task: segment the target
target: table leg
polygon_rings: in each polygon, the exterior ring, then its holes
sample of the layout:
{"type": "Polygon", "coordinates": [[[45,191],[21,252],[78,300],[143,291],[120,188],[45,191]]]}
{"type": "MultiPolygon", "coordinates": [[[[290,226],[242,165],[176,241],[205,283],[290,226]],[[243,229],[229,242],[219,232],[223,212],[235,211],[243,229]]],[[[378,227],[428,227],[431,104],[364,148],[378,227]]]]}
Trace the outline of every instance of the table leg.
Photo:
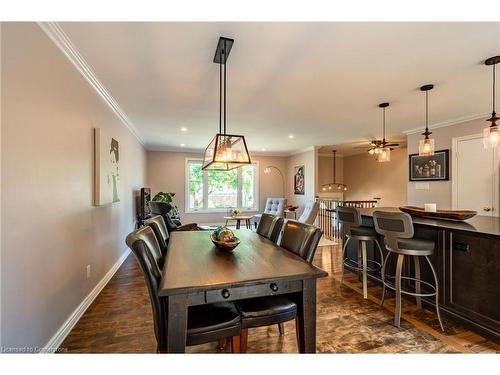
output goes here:
{"type": "Polygon", "coordinates": [[[240,229],[240,219],[237,219],[236,222],[236,229],[240,229]]]}
{"type": "Polygon", "coordinates": [[[187,304],[187,295],[183,294],[173,295],[168,297],[168,313],[167,336],[167,353],[184,353],[186,346],[187,324],[188,305],[187,304]]]}
{"type": "Polygon", "coordinates": [[[251,229],[251,224],[249,219],[247,219],[246,222],[246,229],[251,229]]]}
{"type": "Polygon", "coordinates": [[[299,307],[297,319],[298,338],[299,340],[299,353],[316,353],[316,279],[308,279],[303,281],[303,288],[299,302],[299,307]]]}

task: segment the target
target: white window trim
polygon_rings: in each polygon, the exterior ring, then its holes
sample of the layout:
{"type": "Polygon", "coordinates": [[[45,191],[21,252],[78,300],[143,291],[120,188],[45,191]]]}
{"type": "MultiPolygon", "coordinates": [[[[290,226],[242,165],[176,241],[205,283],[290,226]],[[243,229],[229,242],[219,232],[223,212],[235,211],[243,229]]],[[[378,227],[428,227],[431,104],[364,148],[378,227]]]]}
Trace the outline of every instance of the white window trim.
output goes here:
{"type": "MultiPolygon", "coordinates": [[[[191,209],[189,206],[189,173],[188,169],[190,162],[198,162],[202,163],[204,159],[196,158],[191,158],[187,157],[185,160],[185,166],[184,170],[185,178],[184,191],[185,195],[184,204],[185,208],[184,212],[192,214],[200,214],[223,213],[227,213],[227,208],[211,209],[207,208],[197,209],[191,209]]],[[[259,187],[260,189],[259,180],[259,161],[251,161],[255,168],[255,173],[254,194],[256,205],[254,209],[241,209],[241,213],[259,213],[259,187]]],[[[208,189],[203,189],[203,198],[204,204],[208,199],[208,189]]],[[[206,172],[204,173],[203,182],[205,188],[208,184],[206,172]]],[[[238,191],[241,191],[241,178],[238,178],[238,191]]],[[[241,194],[238,194],[238,206],[241,206],[241,194]]]]}

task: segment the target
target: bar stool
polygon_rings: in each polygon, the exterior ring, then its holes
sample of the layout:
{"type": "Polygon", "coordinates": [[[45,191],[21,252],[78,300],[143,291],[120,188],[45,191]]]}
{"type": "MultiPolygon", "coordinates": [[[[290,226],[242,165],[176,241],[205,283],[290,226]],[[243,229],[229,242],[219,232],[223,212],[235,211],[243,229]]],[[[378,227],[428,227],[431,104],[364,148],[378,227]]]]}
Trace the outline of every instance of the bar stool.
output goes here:
{"type": "Polygon", "coordinates": [[[363,297],[367,300],[367,273],[381,270],[384,257],[377,237],[377,233],[374,228],[361,225],[362,221],[360,211],[353,207],[338,206],[336,209],[338,219],[341,225],[347,239],[343,247],[342,260],[343,261],[342,274],[340,285],[342,285],[344,276],[344,268],[347,267],[353,270],[362,271],[363,297]],[[381,259],[381,263],[368,259],[366,253],[368,241],[373,241],[377,246],[381,259]],[[347,257],[344,259],[348,242],[352,239],[358,241],[358,245],[357,262],[347,257]]]}
{"type": "Polygon", "coordinates": [[[413,238],[414,234],[414,229],[412,219],[409,214],[401,212],[392,212],[374,211],[373,216],[376,232],[384,236],[385,247],[389,252],[385,259],[382,269],[383,293],[381,302],[381,306],[383,306],[386,290],[388,288],[395,291],[396,297],[395,320],[395,326],[400,327],[401,311],[401,294],[405,294],[415,296],[418,310],[422,308],[421,301],[421,297],[430,297],[435,296],[435,304],[440,327],[444,331],[439,309],[439,285],[436,271],[430,259],[434,252],[435,245],[434,241],[423,239],[413,238]],[[434,278],[434,285],[421,279],[420,276],[420,257],[424,257],[429,265],[434,278]],[[415,277],[402,276],[402,269],[405,256],[412,256],[414,260],[415,270],[415,277]],[[397,254],[397,259],[395,276],[386,276],[385,273],[387,261],[391,253],[397,254]],[[415,283],[415,292],[404,290],[401,285],[401,280],[413,280],[415,283]],[[428,286],[432,291],[428,293],[422,293],[421,288],[421,284],[428,286]],[[387,281],[387,279],[394,279],[394,284],[387,281]]]}

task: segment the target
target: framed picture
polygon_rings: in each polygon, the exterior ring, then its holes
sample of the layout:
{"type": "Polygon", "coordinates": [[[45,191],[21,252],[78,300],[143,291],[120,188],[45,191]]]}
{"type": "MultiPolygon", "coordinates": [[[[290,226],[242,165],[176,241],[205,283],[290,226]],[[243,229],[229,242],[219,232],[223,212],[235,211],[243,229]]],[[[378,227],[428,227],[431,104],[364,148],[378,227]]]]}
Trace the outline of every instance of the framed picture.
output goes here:
{"type": "Polygon", "coordinates": [[[99,206],[119,202],[119,182],[120,178],[119,169],[119,142],[108,134],[104,129],[94,128],[94,205],[99,206]]]}
{"type": "Polygon", "coordinates": [[[304,195],[305,193],[305,178],[304,169],[305,169],[304,165],[300,165],[302,166],[298,166],[294,167],[294,194],[299,195],[304,195]]]}
{"type": "Polygon", "coordinates": [[[441,150],[436,152],[431,156],[420,156],[417,154],[413,154],[409,155],[409,181],[444,181],[449,180],[449,150],[441,150]]]}

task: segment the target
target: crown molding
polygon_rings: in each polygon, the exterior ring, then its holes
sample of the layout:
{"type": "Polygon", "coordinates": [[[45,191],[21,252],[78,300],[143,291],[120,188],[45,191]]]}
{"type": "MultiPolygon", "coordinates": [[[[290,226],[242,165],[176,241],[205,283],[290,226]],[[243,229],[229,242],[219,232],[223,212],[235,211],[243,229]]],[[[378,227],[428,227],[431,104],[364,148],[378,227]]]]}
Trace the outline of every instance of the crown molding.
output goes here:
{"type": "MultiPolygon", "coordinates": [[[[490,113],[484,113],[480,114],[477,114],[446,121],[440,123],[429,125],[429,130],[450,126],[456,125],[467,122],[483,118],[490,116],[490,113]]],[[[408,135],[419,133],[425,130],[424,126],[423,127],[415,128],[407,131],[403,131],[403,134],[408,135]]]]}
{"type": "Polygon", "coordinates": [[[39,26],[53,42],[63,53],[96,92],[129,130],[144,147],[145,143],[136,127],[128,117],[123,110],[98,78],[90,65],[79,52],[66,33],[62,29],[57,22],[38,22],[39,26]]]}
{"type": "MultiPolygon", "coordinates": [[[[322,157],[331,158],[333,159],[333,152],[318,152],[318,156],[322,157]]],[[[336,158],[343,158],[345,157],[344,154],[340,154],[336,153],[336,158]]],[[[361,152],[366,152],[364,151],[363,151],[361,152]]]]}
{"type": "Polygon", "coordinates": [[[289,153],[289,156],[300,154],[305,152],[314,151],[316,150],[316,146],[310,146],[308,147],[294,151],[289,153]]]}

